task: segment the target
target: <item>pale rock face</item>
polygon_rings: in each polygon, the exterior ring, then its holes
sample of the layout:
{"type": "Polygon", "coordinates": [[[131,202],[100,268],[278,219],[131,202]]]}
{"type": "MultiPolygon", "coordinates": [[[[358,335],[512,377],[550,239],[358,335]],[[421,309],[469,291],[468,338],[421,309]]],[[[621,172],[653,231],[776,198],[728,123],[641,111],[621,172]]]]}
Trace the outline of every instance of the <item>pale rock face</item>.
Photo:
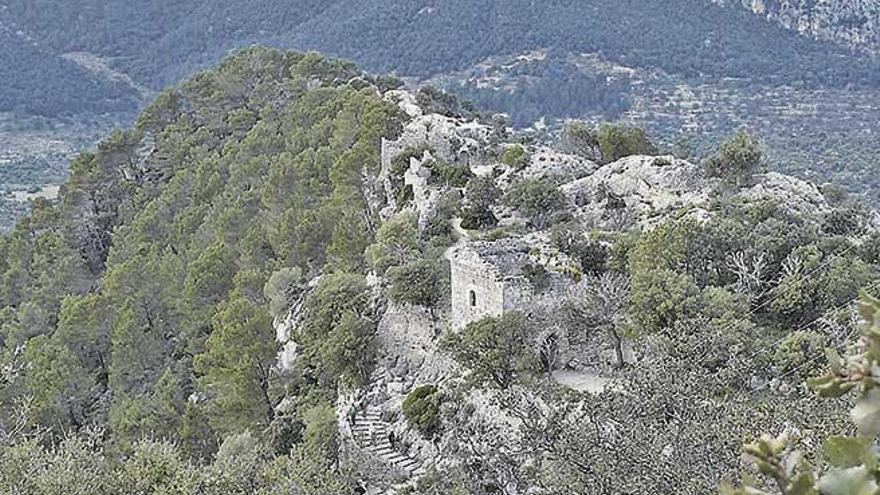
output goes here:
{"type": "MultiPolygon", "coordinates": [[[[716,195],[734,195],[748,202],[775,200],[786,207],[808,214],[823,213],[830,208],[816,185],[774,172],[756,176],[754,185],[740,190],[726,190],[717,179],[708,178],[700,165],[670,157],[631,156],[603,166],[586,159],[541,147],[531,147],[529,165],[519,173],[496,162],[497,150],[488,145],[491,128],[475,122],[467,122],[433,114],[424,116],[411,94],[401,91],[387,94],[411,117],[399,140],[382,142],[382,175],[389,203],[388,212],[399,211],[391,194],[391,164],[403,150],[426,145],[430,150],[410,159],[408,169],[393,179],[413,188],[413,206],[422,220],[428,217],[440,193],[449,191],[429,184],[431,171],[423,165],[433,157],[466,165],[481,176],[507,169],[496,181],[501,190],[525,176],[555,183],[567,198],[573,216],[586,227],[605,230],[650,229],[674,218],[711,219],[709,205],[716,195]]],[[[338,404],[341,418],[356,395],[366,397],[371,404],[389,412],[399,412],[405,396],[419,385],[434,384],[444,388],[459,379],[458,365],[437,348],[443,333],[459,331],[469,323],[515,310],[526,312],[543,322],[544,314],[552,315],[570,291],[573,281],[565,273],[575,263],[551,244],[547,230],[492,241],[476,240],[478,234],[464,232],[454,220],[460,241],[446,252],[450,263],[451,308],[431,312],[424,308],[392,303],[385,307],[378,325],[377,338],[381,351],[378,370],[363,389],[338,404]],[[539,265],[547,270],[549,281],[537,290],[524,268],[539,265]]],[[[565,329],[548,317],[535,344],[555,343],[554,377],[559,384],[596,395],[619,385],[599,372],[612,366],[617,356],[599,339],[585,348],[569,341],[565,329]]],[[[404,418],[398,414],[390,426],[410,445],[408,453],[426,464],[448,462],[443,453],[448,437],[435,444],[408,430],[404,418]]],[[[516,440],[518,420],[502,413],[493,402],[492,391],[472,391],[466,399],[475,410],[473,417],[492,423],[516,440]]],[[[284,345],[278,357],[278,368],[283,371],[293,368],[298,348],[289,338],[297,319],[275,323],[279,341],[284,345]]],[[[636,352],[630,345],[625,346],[625,360],[631,363],[648,359],[641,348],[636,352]]],[[[527,221],[498,208],[502,224],[527,221]]],[[[383,282],[377,277],[369,280],[378,293],[383,282]]],[[[668,447],[663,455],[675,455],[668,447]]],[[[341,421],[342,432],[349,426],[341,421]]]]}
{"type": "Polygon", "coordinates": [[[439,190],[430,188],[428,184],[432,174],[431,170],[423,165],[434,159],[430,151],[426,151],[422,159],[410,158],[410,168],[405,172],[404,179],[404,184],[412,188],[413,194],[413,201],[419,216],[419,227],[424,229],[433,212],[436,204],[441,193],[439,190]]]}
{"type": "Polygon", "coordinates": [[[483,143],[487,142],[491,131],[491,127],[475,122],[467,122],[437,114],[415,116],[404,128],[401,137],[396,141],[388,142],[389,161],[395,155],[411,146],[424,144],[430,147],[442,158],[448,161],[457,161],[476,162],[477,155],[483,150],[483,143]]]}
{"type": "Polygon", "coordinates": [[[395,102],[404,113],[410,117],[418,117],[423,115],[422,109],[417,105],[415,95],[409,91],[401,90],[393,90],[386,93],[384,97],[385,101],[395,102]]]}
{"type": "Polygon", "coordinates": [[[276,341],[280,343],[285,343],[289,340],[292,327],[292,322],[289,316],[287,318],[283,318],[276,317],[273,321],[273,326],[275,330],[276,336],[276,341]]]}
{"type": "Polygon", "coordinates": [[[383,349],[387,349],[390,355],[398,356],[411,363],[419,364],[436,351],[436,339],[442,328],[443,322],[435,320],[425,308],[391,303],[388,306],[379,323],[377,336],[383,349]]]}
{"type": "Polygon", "coordinates": [[[611,387],[610,380],[602,377],[596,374],[571,370],[558,370],[551,374],[552,378],[558,383],[571,389],[595,395],[600,395],[611,387]]]}
{"type": "MultiPolygon", "coordinates": [[[[450,162],[457,162],[478,170],[490,164],[494,156],[487,142],[493,128],[475,121],[470,122],[451,118],[436,114],[423,115],[418,107],[412,108],[415,103],[414,96],[404,91],[388,92],[387,98],[392,98],[412,119],[405,125],[400,137],[396,141],[382,140],[380,182],[384,187],[387,206],[379,215],[385,220],[399,210],[392,185],[393,165],[394,158],[407,150],[422,146],[427,146],[432,156],[450,162]]],[[[421,157],[410,159],[410,169],[407,173],[408,185],[422,188],[417,203],[423,221],[425,213],[430,211],[431,193],[425,190],[428,176],[419,167],[429,155],[425,154],[421,157]]]]}

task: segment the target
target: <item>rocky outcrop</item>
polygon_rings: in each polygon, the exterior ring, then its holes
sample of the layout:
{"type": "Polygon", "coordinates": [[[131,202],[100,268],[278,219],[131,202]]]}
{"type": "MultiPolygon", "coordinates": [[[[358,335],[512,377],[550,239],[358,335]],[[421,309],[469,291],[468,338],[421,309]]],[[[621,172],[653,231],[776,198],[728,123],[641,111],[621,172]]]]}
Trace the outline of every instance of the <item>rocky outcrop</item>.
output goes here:
{"type": "Polygon", "coordinates": [[[586,177],[596,171],[600,167],[595,162],[576,156],[559,152],[548,147],[538,147],[530,154],[528,167],[522,172],[522,177],[545,179],[557,184],[562,184],[586,177]]]}
{"type": "Polygon", "coordinates": [[[431,212],[442,191],[427,188],[432,172],[423,165],[435,159],[468,167],[477,172],[490,164],[498,157],[489,141],[494,128],[477,121],[453,118],[437,114],[423,114],[412,94],[405,91],[392,91],[386,94],[385,99],[395,103],[410,119],[396,140],[381,140],[381,171],[377,181],[383,185],[387,204],[380,216],[386,220],[404,205],[397,205],[398,197],[396,187],[411,187],[415,197],[415,206],[423,223],[431,212]],[[403,154],[409,157],[407,163],[398,163],[403,154]]]}
{"type": "MultiPolygon", "coordinates": [[[[569,200],[577,218],[588,227],[614,231],[623,230],[634,227],[648,228],[662,222],[685,207],[703,205],[708,201],[716,182],[706,177],[700,166],[670,157],[631,156],[601,167],[591,175],[564,185],[560,188],[569,200]]],[[[705,214],[697,209],[692,214],[701,215],[705,214]]]]}
{"type": "MultiPolygon", "coordinates": [[[[438,348],[441,338],[487,316],[499,316],[514,310],[528,315],[536,327],[527,344],[533,347],[556,384],[596,396],[626,388],[616,375],[618,359],[633,365],[660,358],[662,352],[650,346],[637,347],[624,344],[621,357],[600,332],[585,337],[569,330],[566,321],[558,316],[566,303],[585,300],[584,291],[571,291],[582,279],[584,287],[597,282],[579,260],[563,253],[549,230],[533,226],[523,212],[508,212],[514,202],[497,199],[492,206],[502,228],[468,232],[461,229],[460,218],[440,217],[450,222],[459,240],[445,251],[450,264],[450,307],[429,309],[393,303],[384,306],[377,327],[378,365],[365,387],[351,392],[336,404],[344,444],[374,464],[364,471],[380,473],[384,477],[363,480],[368,493],[389,493],[417,482],[427,467],[441,469],[472,455],[461,444],[462,431],[491,427],[506,441],[517,442],[519,417],[502,412],[492,391],[466,390],[466,373],[438,348]],[[407,422],[401,408],[408,393],[425,384],[435,385],[458,404],[443,406],[444,422],[456,426],[427,439],[407,422]]],[[[401,92],[395,101],[411,119],[398,139],[382,143],[382,180],[403,202],[395,206],[389,198],[391,212],[409,208],[419,213],[422,226],[441,196],[453,193],[461,195],[463,187],[433,178],[444,170],[435,160],[470,168],[472,173],[493,178],[501,197],[523,178],[538,179],[558,188],[565,199],[559,218],[579,223],[578,235],[652,229],[670,220],[688,218],[707,222],[727,199],[749,204],[772,203],[808,218],[820,220],[832,209],[821,190],[809,182],[772,172],[743,179],[744,187],[735,187],[707,175],[702,165],[670,156],[630,156],[602,166],[587,159],[541,146],[527,146],[527,162],[501,163],[498,153],[503,145],[493,147],[489,129],[481,124],[422,112],[411,96],[401,92]]],[[[373,276],[370,283],[377,291],[385,285],[380,276],[373,276]]],[[[608,242],[597,234],[596,242],[608,242]]]]}
{"type": "Polygon", "coordinates": [[[561,189],[568,198],[577,219],[587,227],[614,231],[634,228],[649,229],[673,218],[689,217],[702,221],[710,217],[710,200],[717,195],[732,194],[746,202],[775,202],[794,213],[816,218],[830,210],[831,206],[815,184],[784,174],[772,172],[755,176],[750,186],[737,190],[732,190],[720,184],[718,180],[706,176],[702,167],[687,161],[666,157],[631,156],[602,167],[589,176],[563,185],[561,189]]]}
{"type": "Polygon", "coordinates": [[[777,201],[787,209],[801,214],[813,216],[819,215],[830,210],[830,206],[818,187],[814,184],[794,177],[774,172],[763,174],[755,185],[740,192],[739,196],[751,201],[777,201]]]}

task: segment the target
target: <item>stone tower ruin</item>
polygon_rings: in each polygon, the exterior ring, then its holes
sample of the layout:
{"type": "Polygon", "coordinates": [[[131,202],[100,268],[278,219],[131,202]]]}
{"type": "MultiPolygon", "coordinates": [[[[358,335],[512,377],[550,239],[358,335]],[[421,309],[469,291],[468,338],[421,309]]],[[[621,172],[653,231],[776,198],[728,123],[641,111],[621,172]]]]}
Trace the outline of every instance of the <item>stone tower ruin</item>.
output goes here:
{"type": "Polygon", "coordinates": [[[471,242],[456,248],[450,257],[451,267],[451,298],[452,328],[457,330],[483,318],[501,316],[504,312],[525,309],[532,293],[531,285],[522,270],[530,264],[527,247],[513,239],[505,239],[492,242],[471,242]]]}

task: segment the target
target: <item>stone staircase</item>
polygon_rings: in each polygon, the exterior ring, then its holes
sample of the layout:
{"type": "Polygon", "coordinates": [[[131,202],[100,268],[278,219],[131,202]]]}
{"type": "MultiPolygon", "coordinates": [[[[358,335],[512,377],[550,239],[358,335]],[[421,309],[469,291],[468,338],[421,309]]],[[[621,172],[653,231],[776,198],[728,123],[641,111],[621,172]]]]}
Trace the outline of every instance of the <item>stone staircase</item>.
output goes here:
{"type": "Polygon", "coordinates": [[[370,406],[356,414],[354,425],[352,429],[354,440],[361,449],[374,455],[384,463],[403,472],[409,477],[419,476],[424,473],[424,469],[418,461],[394,449],[389,441],[390,425],[382,420],[381,408],[370,406]]]}

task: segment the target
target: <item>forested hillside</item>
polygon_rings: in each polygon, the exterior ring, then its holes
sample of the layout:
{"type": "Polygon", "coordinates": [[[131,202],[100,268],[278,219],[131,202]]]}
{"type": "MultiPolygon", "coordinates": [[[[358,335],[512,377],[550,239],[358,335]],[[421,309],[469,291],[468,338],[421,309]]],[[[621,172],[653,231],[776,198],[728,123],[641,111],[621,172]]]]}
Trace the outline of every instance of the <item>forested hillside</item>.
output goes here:
{"type": "Polygon", "coordinates": [[[402,494],[708,493],[740,467],[739,441],[790,426],[815,437],[848,429],[841,401],[819,401],[799,384],[825,367],[824,346],[844,350],[857,330],[852,304],[862,290],[876,294],[880,278],[880,216],[842,191],[770,172],[758,140],[739,132],[700,165],[658,153],[643,130],[622,125],[570,123],[556,149],[516,139],[505,126],[481,122],[467,105],[437,90],[401,91],[395,78],[367,76],[348,63],[309,54],[251,48],[161,94],[128,130],[116,132],[75,160],[56,205],[42,200],[0,242],[0,492],[57,495],[72,493],[303,494],[352,495],[368,490],[402,494]],[[477,314],[461,323],[456,304],[482,309],[483,287],[459,287],[454,273],[482,271],[495,262],[525,295],[511,311],[477,314]]]}

